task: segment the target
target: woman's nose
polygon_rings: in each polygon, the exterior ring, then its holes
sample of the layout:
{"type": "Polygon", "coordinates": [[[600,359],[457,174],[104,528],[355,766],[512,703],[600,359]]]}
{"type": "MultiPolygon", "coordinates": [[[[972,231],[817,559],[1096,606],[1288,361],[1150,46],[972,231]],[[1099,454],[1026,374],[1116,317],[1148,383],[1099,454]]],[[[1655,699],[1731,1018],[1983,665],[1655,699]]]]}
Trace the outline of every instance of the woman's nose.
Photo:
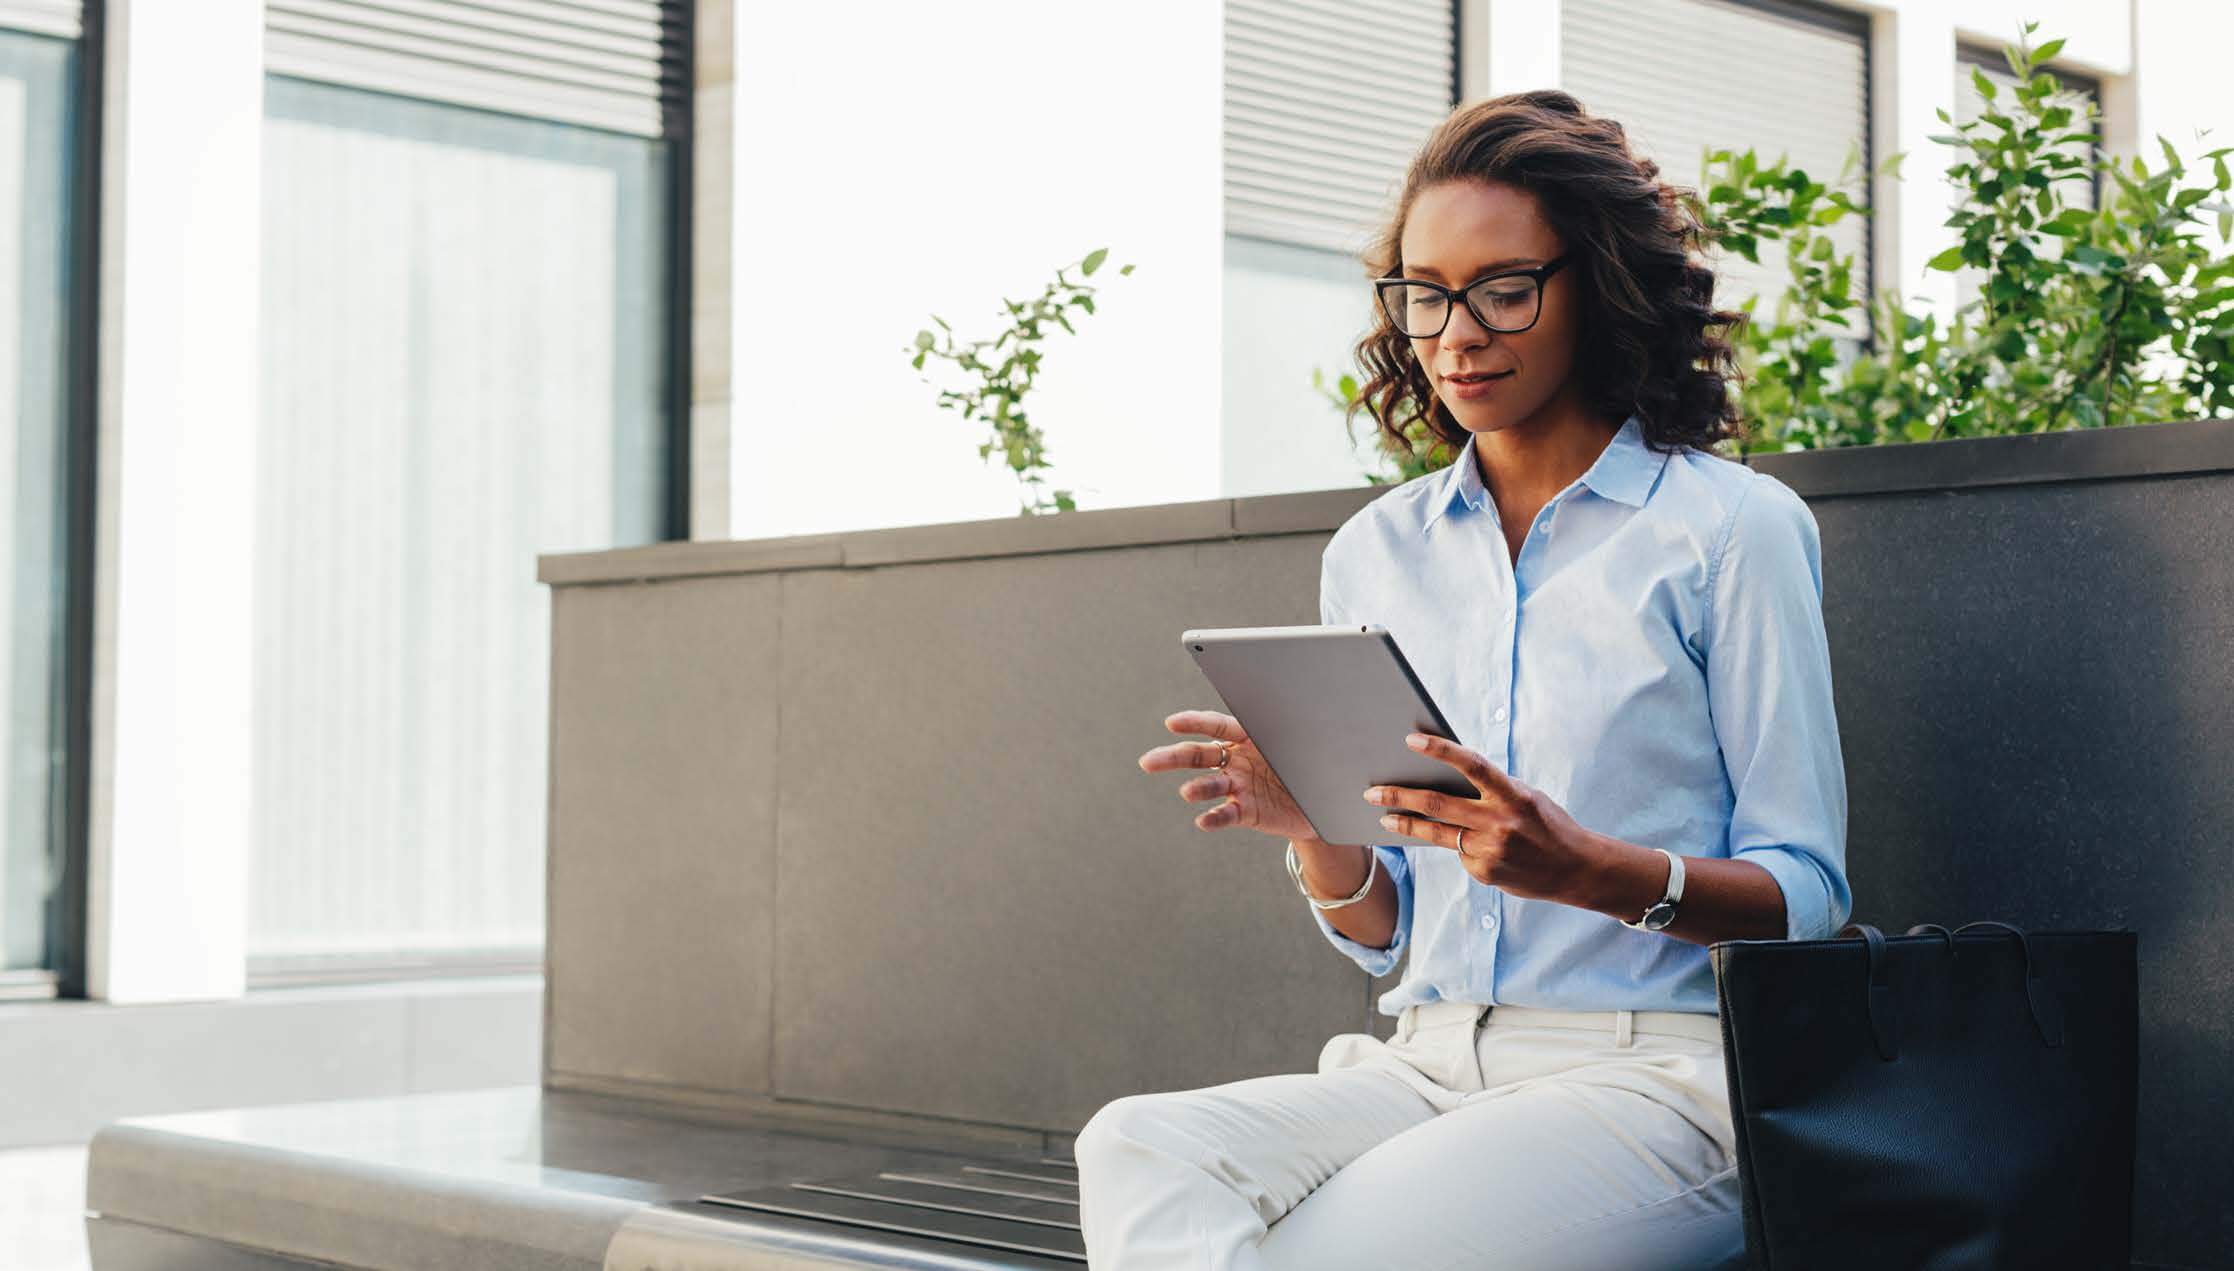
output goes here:
{"type": "Polygon", "coordinates": [[[1463,303],[1454,303],[1446,326],[1440,337],[1441,342],[1456,349],[1471,349],[1479,347],[1487,343],[1492,333],[1476,319],[1468,308],[1463,303]]]}

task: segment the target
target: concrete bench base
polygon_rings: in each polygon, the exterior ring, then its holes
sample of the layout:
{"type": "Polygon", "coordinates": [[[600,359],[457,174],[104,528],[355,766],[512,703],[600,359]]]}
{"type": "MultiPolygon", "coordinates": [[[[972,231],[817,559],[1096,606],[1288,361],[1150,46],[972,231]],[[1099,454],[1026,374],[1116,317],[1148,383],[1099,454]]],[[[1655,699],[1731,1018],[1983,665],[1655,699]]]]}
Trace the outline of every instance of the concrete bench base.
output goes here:
{"type": "Polygon", "coordinates": [[[886,1171],[949,1171],[995,1158],[1028,1167],[1047,1150],[1040,1137],[1021,1131],[1005,1150],[973,1127],[899,1129],[846,1124],[842,1113],[819,1125],[811,1113],[720,1118],[612,1097],[523,1087],[143,1118],[108,1126],[94,1138],[87,1168],[88,1237],[95,1271],[266,1271],[311,1266],[387,1271],[596,1271],[607,1266],[741,1268],[859,1266],[962,1268],[1076,1266],[800,1219],[699,1204],[702,1195],[755,1191],[803,1180],[858,1178],[886,1171]]]}

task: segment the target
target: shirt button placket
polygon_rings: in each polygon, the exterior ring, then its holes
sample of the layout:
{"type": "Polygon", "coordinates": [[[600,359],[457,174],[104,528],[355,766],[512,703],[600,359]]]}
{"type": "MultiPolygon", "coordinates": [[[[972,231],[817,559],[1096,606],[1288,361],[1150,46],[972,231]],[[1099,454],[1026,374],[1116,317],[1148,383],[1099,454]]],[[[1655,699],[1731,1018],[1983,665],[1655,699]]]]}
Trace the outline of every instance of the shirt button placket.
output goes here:
{"type": "Polygon", "coordinates": [[[1483,903],[1493,907],[1479,915],[1476,925],[1478,929],[1478,951],[1470,961],[1478,970],[1478,977],[1472,981],[1473,991],[1486,997],[1494,996],[1498,917],[1494,907],[1498,904],[1498,895],[1495,890],[1485,888],[1486,896],[1483,903]]]}

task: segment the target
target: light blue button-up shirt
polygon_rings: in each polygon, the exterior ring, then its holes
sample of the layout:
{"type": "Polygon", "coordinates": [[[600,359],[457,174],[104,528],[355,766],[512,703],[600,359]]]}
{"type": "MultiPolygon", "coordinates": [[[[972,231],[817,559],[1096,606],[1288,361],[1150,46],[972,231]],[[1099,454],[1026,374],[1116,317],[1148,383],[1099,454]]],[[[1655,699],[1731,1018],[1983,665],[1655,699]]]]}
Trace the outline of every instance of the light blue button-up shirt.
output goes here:
{"type": "MultiPolygon", "coordinates": [[[[1648,448],[1632,416],[1587,471],[1543,506],[1514,560],[1468,442],[1451,467],[1398,485],[1350,517],[1322,554],[1321,617],[1328,624],[1380,623],[1389,630],[1463,744],[1554,799],[1587,829],[1689,857],[1737,857],[1763,866],[1781,887],[1790,938],[1824,938],[1842,927],[1852,908],[1845,868],[1846,793],[1822,613],[1819,533],[1809,508],[1779,479],[1696,449],[1670,455],[1648,448]]],[[[1707,949],[1570,905],[1513,896],[1470,878],[1453,851],[1424,845],[1378,845],[1379,863],[1397,883],[1398,915],[1391,947],[1378,951],[1345,938],[1312,910],[1326,936],[1372,975],[1385,975],[1410,951],[1404,976],[1378,1003],[1383,1014],[1437,999],[1583,1010],[1650,1009],[1713,1013],[1717,1007],[1707,949]]]]}

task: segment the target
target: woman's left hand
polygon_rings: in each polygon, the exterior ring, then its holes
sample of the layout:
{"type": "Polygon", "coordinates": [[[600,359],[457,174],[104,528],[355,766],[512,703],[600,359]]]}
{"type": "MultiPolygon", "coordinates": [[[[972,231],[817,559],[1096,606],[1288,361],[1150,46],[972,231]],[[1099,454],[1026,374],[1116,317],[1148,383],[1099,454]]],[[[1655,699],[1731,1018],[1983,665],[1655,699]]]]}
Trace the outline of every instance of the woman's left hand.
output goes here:
{"type": "Polygon", "coordinates": [[[1519,782],[1476,751],[1447,739],[1415,734],[1406,737],[1409,747],[1456,769],[1477,788],[1480,797],[1470,798],[1406,786],[1373,786],[1364,793],[1368,801],[1394,810],[1380,821],[1384,827],[1457,851],[1469,876],[1520,897],[1576,903],[1588,890],[1592,873],[1603,861],[1600,838],[1583,828],[1552,798],[1519,782]]]}

